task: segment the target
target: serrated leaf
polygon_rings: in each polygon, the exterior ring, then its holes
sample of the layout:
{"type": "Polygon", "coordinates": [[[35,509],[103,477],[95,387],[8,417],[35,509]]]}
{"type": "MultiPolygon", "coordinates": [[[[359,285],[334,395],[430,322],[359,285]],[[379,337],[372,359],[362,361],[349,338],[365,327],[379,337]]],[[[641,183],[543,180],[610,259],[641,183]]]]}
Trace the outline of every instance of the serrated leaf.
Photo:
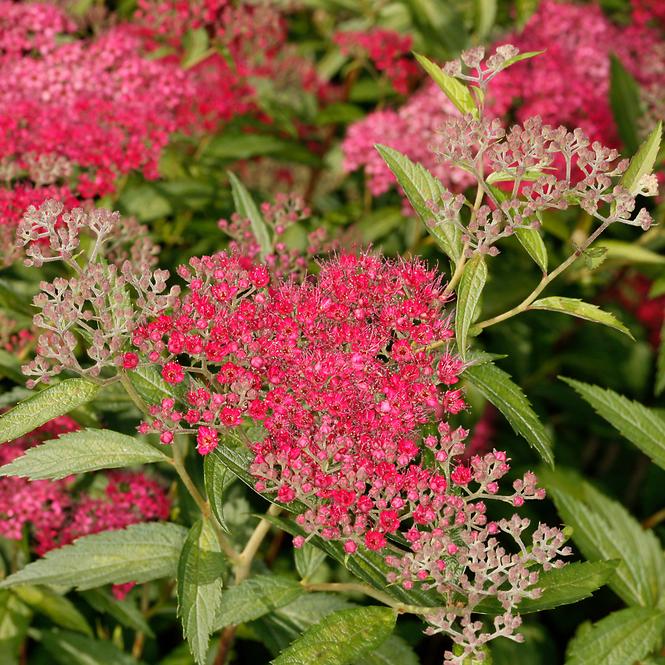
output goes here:
{"type": "Polygon", "coordinates": [[[389,608],[371,606],[338,611],[331,614],[309,629],[274,660],[274,665],[336,665],[346,665],[379,647],[388,637],[394,629],[396,618],[396,612],[389,608]]]}
{"type": "Polygon", "coordinates": [[[92,636],[92,631],[86,619],[69,599],[47,587],[41,587],[30,585],[20,585],[12,589],[12,593],[16,594],[23,602],[35,611],[48,617],[60,627],[92,636]]]}
{"type": "Polygon", "coordinates": [[[555,296],[537,300],[530,305],[529,309],[552,311],[569,315],[616,329],[632,339],[635,339],[627,327],[613,315],[592,304],[574,298],[560,297],[555,296]]]}
{"type": "Polygon", "coordinates": [[[30,432],[36,428],[57,417],[65,414],[93,399],[99,389],[98,385],[81,378],[71,378],[61,382],[35,394],[21,402],[0,417],[0,443],[11,441],[30,432]]]}
{"type": "Polygon", "coordinates": [[[461,233],[457,227],[452,224],[445,224],[441,226],[431,226],[433,215],[428,203],[432,201],[437,202],[446,190],[440,181],[436,178],[424,167],[420,164],[412,162],[409,158],[394,149],[384,145],[376,144],[376,148],[394,175],[410,203],[423,222],[427,230],[445,254],[455,263],[459,261],[462,251],[461,233]]]}
{"type": "Polygon", "coordinates": [[[541,269],[543,273],[547,273],[548,257],[547,250],[540,234],[536,229],[526,228],[516,228],[515,235],[520,243],[534,261],[541,269]]]}
{"type": "Polygon", "coordinates": [[[551,437],[532,408],[528,399],[519,386],[512,381],[511,376],[490,362],[485,364],[467,367],[463,373],[464,377],[482,393],[506,418],[516,432],[525,438],[528,443],[534,448],[548,465],[554,466],[551,437]]]}
{"type": "Polygon", "coordinates": [[[106,591],[102,589],[91,589],[84,591],[80,591],[79,594],[93,609],[100,613],[109,615],[119,623],[133,630],[142,632],[146,635],[150,637],[154,636],[153,632],[142,614],[138,609],[133,602],[128,599],[119,600],[113,597],[106,591]]]}
{"type": "Polygon", "coordinates": [[[261,257],[263,258],[272,253],[272,245],[268,229],[261,213],[250,193],[238,178],[232,172],[228,172],[228,175],[232,190],[233,201],[237,212],[240,216],[249,220],[251,229],[254,236],[261,249],[261,257]]]}
{"type": "Polygon", "coordinates": [[[143,365],[128,373],[129,379],[141,398],[148,404],[157,404],[163,399],[172,396],[172,388],[164,380],[159,372],[154,365],[143,365]]]}
{"type": "Polygon", "coordinates": [[[112,643],[108,641],[98,640],[73,632],[56,630],[46,630],[40,632],[40,639],[48,653],[55,663],[62,665],[137,665],[137,661],[129,655],[122,652],[112,643]]]}
{"type": "Polygon", "coordinates": [[[620,137],[629,154],[633,154],[638,150],[639,144],[637,121],[641,113],[639,88],[637,82],[613,53],[610,57],[610,90],[609,94],[612,111],[616,122],[620,137]]]}
{"type": "Polygon", "coordinates": [[[457,292],[457,301],[455,321],[455,331],[459,352],[463,360],[467,357],[467,342],[469,329],[476,318],[480,304],[480,300],[487,278],[488,271],[484,256],[477,254],[465,264],[457,292]]]}
{"type": "Polygon", "coordinates": [[[204,483],[207,497],[214,515],[221,527],[228,532],[224,517],[223,507],[224,495],[225,490],[231,483],[235,481],[235,475],[223,464],[218,456],[212,455],[206,455],[204,461],[204,483]]]}
{"type": "Polygon", "coordinates": [[[107,584],[140,583],[164,577],[175,577],[178,560],[187,531],[177,524],[152,522],[132,525],[122,530],[104,532],[79,538],[72,544],[49,552],[41,559],[37,560],[0,582],[0,587],[5,588],[25,583],[55,585],[59,587],[73,587],[79,589],[87,589],[107,584]]]}
{"type": "Polygon", "coordinates": [[[606,258],[633,263],[658,265],[665,264],[665,256],[633,243],[616,240],[612,240],[602,239],[593,246],[606,249],[606,258]]]}
{"type": "Polygon", "coordinates": [[[178,613],[182,620],[183,632],[189,644],[196,663],[202,665],[206,663],[209,641],[222,597],[222,585],[223,561],[219,543],[213,528],[207,520],[199,520],[192,527],[183,546],[178,565],[177,583],[178,597],[178,613]]]}
{"type": "Polygon", "coordinates": [[[659,541],[651,531],[646,530],[618,503],[605,496],[572,472],[560,470],[556,472],[543,469],[539,476],[553,499],[562,518],[566,524],[573,527],[573,540],[586,559],[591,561],[606,560],[616,560],[620,561],[615,573],[608,581],[608,586],[628,604],[654,607],[665,602],[662,591],[665,586],[665,560],[659,541]]]}
{"type": "Polygon", "coordinates": [[[454,77],[445,73],[441,67],[433,62],[423,55],[414,53],[417,60],[424,70],[462,114],[471,114],[474,118],[478,118],[479,111],[467,86],[454,77]]]}
{"type": "Polygon", "coordinates": [[[171,462],[170,458],[163,452],[140,439],[109,430],[84,429],[62,435],[59,438],[31,448],[8,464],[0,468],[0,476],[26,477],[32,480],[43,479],[60,479],[70,475],[102,469],[110,469],[157,462],[171,462]]]}
{"type": "Polygon", "coordinates": [[[662,419],[653,411],[639,403],[631,400],[610,390],[562,377],[565,382],[569,385],[586,401],[591,405],[595,412],[616,428],[623,436],[649,456],[656,464],[665,469],[665,429],[662,419]]]}
{"type": "Polygon", "coordinates": [[[632,665],[647,655],[662,643],[662,634],[665,627],[665,612],[648,608],[626,608],[612,613],[593,625],[590,630],[572,640],[568,647],[566,665],[632,665]]]}
{"type": "Polygon", "coordinates": [[[607,248],[603,247],[591,247],[586,249],[583,253],[584,260],[587,267],[592,270],[596,269],[604,262],[607,257],[607,248]]]}
{"type": "Polygon", "coordinates": [[[652,173],[660,149],[662,129],[662,122],[659,122],[646,139],[640,146],[638,151],[632,158],[628,168],[622,177],[619,184],[627,189],[634,195],[639,189],[639,184],[642,177],[652,173]]]}
{"type": "Polygon", "coordinates": [[[326,557],[325,553],[310,543],[305,543],[301,548],[294,548],[294,556],[296,568],[302,580],[310,579],[312,575],[316,572],[323,562],[326,557]]]}
{"type": "Polygon", "coordinates": [[[235,625],[254,620],[292,602],[304,593],[303,587],[294,580],[274,575],[257,575],[225,591],[214,622],[214,632],[218,631],[229,625],[235,625]]]}
{"type": "MultiPolygon", "coordinates": [[[[572,604],[589,597],[598,589],[606,584],[619,564],[619,561],[597,561],[595,562],[580,562],[570,563],[560,568],[542,572],[535,587],[542,590],[542,594],[539,598],[523,600],[519,605],[519,614],[533,613],[551,609],[564,605],[572,604]]],[[[493,598],[482,601],[477,607],[475,611],[491,614],[500,614],[504,611],[498,600],[493,598]]]]}

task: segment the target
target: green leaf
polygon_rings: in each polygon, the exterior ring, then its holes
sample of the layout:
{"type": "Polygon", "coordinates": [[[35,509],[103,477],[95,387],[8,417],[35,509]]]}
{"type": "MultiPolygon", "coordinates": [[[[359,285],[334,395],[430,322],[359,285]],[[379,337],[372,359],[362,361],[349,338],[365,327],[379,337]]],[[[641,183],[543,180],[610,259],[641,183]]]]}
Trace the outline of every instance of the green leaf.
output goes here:
{"type": "Polygon", "coordinates": [[[274,660],[274,665],[346,665],[374,650],[388,638],[395,626],[396,614],[393,609],[381,607],[363,607],[338,611],[331,614],[309,629],[274,660]]]}
{"type": "Polygon", "coordinates": [[[462,114],[471,114],[474,118],[478,118],[479,111],[467,86],[454,77],[445,73],[441,67],[433,62],[423,55],[414,53],[417,60],[426,73],[429,75],[448,98],[462,114]]]}
{"type": "MultiPolygon", "coordinates": [[[[605,585],[612,576],[620,561],[597,561],[595,562],[577,562],[568,564],[560,568],[542,572],[535,587],[542,590],[542,594],[539,598],[523,600],[519,605],[520,614],[534,613],[555,608],[563,605],[572,604],[591,596],[593,592],[605,585]]],[[[482,601],[476,608],[478,612],[492,614],[500,614],[504,611],[498,600],[493,598],[482,601]]]]}
{"type": "Polygon", "coordinates": [[[627,189],[633,194],[639,191],[641,177],[652,173],[660,149],[662,129],[662,122],[659,122],[639,148],[637,152],[632,158],[628,168],[622,177],[619,184],[627,189]]]}
{"type": "Polygon", "coordinates": [[[547,272],[548,258],[547,250],[543,240],[540,234],[536,229],[526,228],[517,228],[514,233],[520,243],[530,256],[541,269],[544,274],[547,272]]]}
{"type": "Polygon", "coordinates": [[[140,583],[164,577],[175,577],[178,559],[187,530],[176,524],[155,522],[132,525],[122,530],[104,532],[80,538],[70,545],[48,552],[44,557],[29,564],[0,583],[0,587],[4,588],[26,583],[55,585],[59,587],[74,587],[78,589],[90,589],[105,584],[140,583]]]}
{"type": "Polygon", "coordinates": [[[610,313],[603,310],[592,304],[574,298],[560,297],[555,296],[537,300],[530,305],[529,309],[553,311],[573,316],[613,328],[633,339],[633,336],[626,326],[610,313]]]}
{"type": "Polygon", "coordinates": [[[172,386],[166,383],[157,369],[154,365],[145,365],[137,367],[134,371],[128,372],[129,379],[141,398],[148,404],[157,404],[163,399],[172,396],[172,386]]]}
{"type": "Polygon", "coordinates": [[[30,432],[36,428],[55,418],[66,414],[85,403],[91,401],[99,390],[99,386],[87,380],[79,378],[72,378],[47,388],[18,403],[15,407],[0,417],[0,443],[11,441],[30,432]]]}
{"type": "Polygon", "coordinates": [[[607,257],[607,249],[604,247],[590,247],[583,251],[583,257],[586,265],[589,269],[593,270],[602,265],[607,257]]]}
{"type": "Polygon", "coordinates": [[[150,637],[154,636],[153,632],[142,614],[138,609],[135,604],[128,599],[119,600],[111,596],[111,594],[102,589],[92,589],[78,592],[91,607],[100,613],[109,615],[119,623],[133,630],[142,632],[150,637]]]}
{"type": "Polygon", "coordinates": [[[321,565],[326,557],[325,553],[310,543],[305,543],[302,547],[294,549],[294,554],[296,569],[303,580],[309,580],[321,565]]]}
{"type": "Polygon", "coordinates": [[[17,665],[19,651],[30,623],[32,613],[28,607],[14,594],[7,591],[0,591],[0,662],[9,665],[17,665]]]}
{"type": "Polygon", "coordinates": [[[639,403],[631,400],[610,390],[562,377],[564,381],[574,389],[583,399],[589,403],[598,414],[612,425],[627,439],[639,448],[661,467],[665,469],[665,429],[662,419],[653,411],[639,403]]]}
{"type": "Polygon", "coordinates": [[[272,245],[267,226],[255,202],[249,192],[238,178],[232,172],[228,172],[229,181],[231,185],[233,198],[236,211],[240,216],[249,220],[252,232],[261,249],[261,257],[263,258],[272,253],[272,245]]]}
{"type": "Polygon", "coordinates": [[[214,631],[216,632],[229,625],[235,625],[254,620],[279,608],[289,604],[304,593],[304,589],[300,584],[293,580],[275,575],[257,575],[225,591],[222,598],[214,623],[214,631]]]}
{"type": "Polygon", "coordinates": [[[665,627],[665,612],[647,608],[629,608],[613,612],[593,625],[591,629],[574,638],[568,645],[566,665],[631,665],[646,656],[655,648],[662,644],[662,634],[665,627]]]}
{"type": "Polygon", "coordinates": [[[109,430],[85,429],[59,436],[59,438],[29,449],[21,456],[14,459],[11,463],[0,468],[0,476],[13,476],[26,477],[32,480],[43,479],[59,479],[74,474],[97,470],[124,467],[155,462],[171,462],[170,458],[157,448],[140,439],[109,430]]]}
{"type": "Polygon", "coordinates": [[[207,497],[214,515],[221,527],[228,532],[224,517],[223,508],[224,493],[228,486],[234,482],[236,477],[222,462],[218,456],[210,455],[206,455],[204,459],[204,483],[207,497]]]}
{"type": "Polygon", "coordinates": [[[109,641],[95,640],[80,634],[66,631],[54,630],[46,630],[41,632],[40,637],[42,643],[53,661],[63,665],[138,665],[136,661],[129,655],[124,653],[109,641]]]}
{"type": "Polygon", "coordinates": [[[603,248],[606,250],[606,258],[633,263],[658,265],[665,264],[665,256],[645,248],[632,243],[615,240],[610,240],[604,239],[595,243],[594,247],[603,248]]]}
{"type": "Polygon", "coordinates": [[[209,47],[209,40],[207,30],[202,27],[203,28],[191,29],[186,32],[183,37],[183,44],[184,54],[181,63],[181,68],[186,69],[191,68],[202,61],[212,53],[209,47]]]}
{"type": "Polygon", "coordinates": [[[659,346],[656,364],[656,377],[654,393],[658,396],[665,390],[665,323],[664,321],[660,335],[660,344],[659,346]]]}
{"type": "Polygon", "coordinates": [[[665,603],[662,591],[665,586],[665,561],[660,543],[652,532],[644,529],[621,505],[605,496],[572,472],[554,472],[544,469],[538,474],[553,499],[562,518],[566,524],[573,527],[573,540],[586,559],[591,561],[606,560],[620,560],[615,573],[608,581],[608,586],[629,605],[654,606],[665,603]]]}
{"type": "Polygon", "coordinates": [[[29,585],[21,585],[11,589],[23,602],[34,610],[48,617],[60,627],[92,636],[92,631],[87,621],[72,602],[62,595],[48,588],[29,585]]]}
{"type": "Polygon", "coordinates": [[[637,120],[641,114],[640,101],[640,91],[637,83],[618,58],[613,53],[610,57],[610,103],[621,139],[629,154],[634,154],[639,146],[637,120]]]}
{"type": "Polygon", "coordinates": [[[484,256],[477,254],[465,264],[457,293],[457,303],[455,321],[455,329],[458,348],[463,360],[467,355],[467,340],[470,327],[477,317],[480,304],[480,300],[487,278],[487,267],[484,256]]]}
{"type": "Polygon", "coordinates": [[[184,543],[178,566],[177,584],[178,594],[178,613],[182,620],[183,632],[189,644],[196,663],[202,665],[206,662],[209,640],[222,597],[222,581],[221,576],[224,570],[223,561],[219,543],[213,528],[207,520],[199,520],[192,527],[184,543]]]}
{"type": "Polygon", "coordinates": [[[540,50],[538,51],[533,51],[521,53],[505,61],[501,69],[505,69],[519,62],[536,57],[546,52],[544,50],[540,50]]]}
{"type": "Polygon", "coordinates": [[[489,34],[495,22],[497,10],[497,0],[475,0],[475,21],[476,25],[475,36],[480,43],[489,34]]]}
{"type": "MultiPolygon", "coordinates": [[[[411,647],[401,638],[396,635],[391,635],[375,650],[356,661],[355,665],[420,665],[420,660],[411,647]]],[[[485,665],[492,665],[487,661],[485,665]]]]}
{"type": "Polygon", "coordinates": [[[547,431],[532,408],[528,399],[519,386],[512,381],[510,375],[491,363],[466,367],[463,376],[474,386],[504,415],[517,433],[524,437],[527,441],[539,454],[546,463],[553,467],[554,463],[551,438],[547,431]]]}
{"type": "Polygon", "coordinates": [[[441,226],[430,225],[434,215],[429,207],[428,202],[438,202],[445,191],[443,184],[420,164],[412,162],[409,158],[388,146],[377,144],[376,148],[396,178],[412,206],[423,222],[427,230],[442,250],[455,264],[459,261],[462,251],[461,233],[454,224],[445,224],[441,226]]]}

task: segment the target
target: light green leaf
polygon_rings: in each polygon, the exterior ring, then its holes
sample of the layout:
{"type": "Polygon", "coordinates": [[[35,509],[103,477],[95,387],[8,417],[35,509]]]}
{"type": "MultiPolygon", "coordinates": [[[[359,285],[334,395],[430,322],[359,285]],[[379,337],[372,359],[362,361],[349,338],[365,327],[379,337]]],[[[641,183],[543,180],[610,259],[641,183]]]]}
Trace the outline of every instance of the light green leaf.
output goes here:
{"type": "Polygon", "coordinates": [[[573,316],[613,328],[625,334],[632,339],[634,339],[630,331],[612,314],[603,310],[592,304],[574,298],[560,297],[555,296],[537,300],[530,305],[529,309],[553,311],[573,316]]]}
{"type": "Polygon", "coordinates": [[[73,603],[64,596],[47,587],[41,587],[29,585],[20,585],[11,589],[23,602],[34,610],[48,617],[60,627],[92,636],[92,631],[85,617],[81,614],[73,603]]]}
{"type": "Polygon", "coordinates": [[[446,190],[440,181],[436,178],[420,164],[412,162],[409,158],[388,146],[377,144],[376,148],[398,181],[410,203],[425,225],[426,229],[435,240],[444,253],[455,263],[459,261],[462,251],[461,233],[454,224],[446,224],[439,226],[432,226],[433,214],[429,207],[429,202],[438,202],[446,190]]]}
{"type": "Polygon", "coordinates": [[[59,587],[74,587],[80,589],[88,589],[111,583],[143,582],[164,577],[175,577],[178,559],[186,536],[186,529],[176,524],[155,522],[132,525],[122,530],[104,532],[80,538],[70,545],[48,552],[44,557],[29,564],[0,583],[0,587],[4,588],[26,583],[55,585],[59,587]]]}
{"type": "Polygon", "coordinates": [[[520,243],[530,256],[541,269],[544,274],[547,272],[548,258],[547,250],[543,240],[538,230],[530,228],[516,228],[515,235],[520,243]]]}
{"type": "Polygon", "coordinates": [[[29,608],[14,594],[7,591],[0,591],[0,662],[9,665],[18,665],[18,656],[20,648],[29,626],[32,614],[29,608]]]}
{"type": "Polygon", "coordinates": [[[608,586],[628,604],[652,607],[665,603],[662,591],[665,586],[665,560],[661,546],[653,532],[646,530],[618,503],[605,496],[572,472],[552,471],[542,469],[539,476],[553,499],[562,518],[566,524],[573,527],[573,540],[586,559],[591,561],[606,560],[620,560],[615,573],[608,581],[608,586]]]}
{"type": "Polygon", "coordinates": [[[268,229],[264,219],[250,193],[238,178],[232,172],[228,172],[228,175],[232,190],[233,199],[236,211],[241,217],[249,219],[252,232],[261,249],[261,257],[263,258],[272,253],[272,245],[268,229]]]}
{"type": "Polygon", "coordinates": [[[467,86],[454,77],[445,73],[441,67],[433,62],[423,55],[416,53],[414,55],[421,66],[455,106],[462,114],[471,114],[474,118],[478,118],[479,111],[467,86]]]}
{"type": "Polygon", "coordinates": [[[643,176],[651,174],[653,170],[660,147],[662,130],[662,122],[659,122],[642,144],[636,154],[632,157],[629,167],[623,175],[619,184],[626,188],[633,194],[639,191],[640,181],[643,176]]]}
{"type": "Polygon", "coordinates": [[[484,257],[477,253],[465,265],[457,292],[457,303],[455,321],[455,329],[458,348],[462,359],[466,359],[467,351],[467,340],[470,327],[477,317],[480,304],[480,300],[487,278],[488,271],[484,257]]]}
{"type": "Polygon", "coordinates": [[[540,50],[538,51],[533,51],[521,53],[505,61],[501,69],[505,69],[521,61],[527,60],[545,53],[545,50],[540,50]]]}
{"type": "Polygon", "coordinates": [[[205,28],[190,29],[183,35],[183,44],[184,54],[181,63],[182,69],[189,69],[202,61],[212,53],[209,47],[209,41],[208,34],[205,28]]]}
{"type": "Polygon", "coordinates": [[[294,548],[294,556],[297,571],[303,580],[309,580],[321,565],[326,557],[325,553],[310,543],[305,543],[301,548],[294,548]]]}
{"type": "Polygon", "coordinates": [[[93,399],[99,389],[98,385],[81,378],[73,378],[65,380],[42,391],[36,393],[27,399],[19,403],[12,409],[0,417],[0,443],[11,441],[30,432],[36,428],[57,417],[65,414],[93,399]]]}
{"type": "Polygon", "coordinates": [[[41,632],[40,637],[42,643],[53,661],[62,665],[138,665],[136,661],[129,655],[122,652],[112,643],[108,641],[96,640],[80,634],[67,631],[53,630],[46,630],[41,632]]]}
{"type": "Polygon", "coordinates": [[[224,570],[223,559],[219,543],[213,528],[207,520],[199,520],[192,527],[184,543],[178,566],[177,584],[178,596],[178,613],[182,620],[183,632],[189,644],[196,663],[202,665],[206,664],[209,640],[222,597],[222,574],[224,570]]]}
{"type": "Polygon", "coordinates": [[[150,637],[154,636],[153,632],[142,614],[130,599],[126,599],[120,600],[113,597],[106,591],[102,589],[91,589],[78,592],[91,607],[100,613],[109,615],[119,623],[133,630],[142,632],[150,637]]]}
{"type": "MultiPolygon", "coordinates": [[[[411,647],[401,638],[396,635],[391,635],[375,650],[356,661],[355,665],[420,665],[420,660],[411,647]]],[[[486,661],[485,665],[492,665],[486,661]]]]}
{"type": "Polygon", "coordinates": [[[659,346],[656,364],[656,377],[654,393],[659,396],[665,389],[665,323],[664,321],[660,335],[660,344],[659,346]]]}
{"type": "Polygon", "coordinates": [[[665,627],[665,612],[648,608],[629,608],[613,612],[593,625],[591,629],[574,638],[568,645],[566,665],[631,665],[640,660],[661,644],[663,631],[665,627]]]}
{"type": "Polygon", "coordinates": [[[610,240],[604,239],[595,243],[594,247],[606,248],[606,258],[633,263],[658,265],[665,264],[665,256],[635,244],[617,240],[610,240]]]}
{"type": "Polygon", "coordinates": [[[639,448],[661,467],[665,469],[665,430],[662,419],[653,411],[639,403],[631,400],[610,390],[562,377],[584,400],[588,402],[599,415],[615,427],[622,435],[639,448]]]}
{"type": "Polygon", "coordinates": [[[13,476],[26,477],[32,480],[43,479],[59,479],[74,474],[97,470],[123,467],[156,462],[171,462],[170,458],[157,448],[140,439],[109,430],[85,429],[59,436],[59,438],[29,449],[21,456],[14,459],[11,463],[0,468],[0,476],[13,476]]]}
{"type": "Polygon", "coordinates": [[[489,34],[495,22],[497,10],[497,0],[475,0],[475,21],[476,25],[475,36],[480,43],[489,34]]]}
{"type": "Polygon", "coordinates": [[[231,483],[235,481],[236,477],[222,462],[218,456],[210,455],[206,455],[204,461],[204,483],[207,497],[214,515],[222,528],[228,532],[224,517],[223,506],[224,493],[226,489],[231,483]]]}
{"type": "Polygon", "coordinates": [[[235,625],[254,620],[290,603],[304,593],[303,587],[294,580],[274,575],[257,575],[225,591],[222,598],[214,623],[214,631],[216,632],[229,625],[235,625]]]}
{"type": "MultiPolygon", "coordinates": [[[[519,606],[520,614],[534,613],[555,608],[563,605],[572,604],[589,597],[598,589],[609,581],[620,561],[597,561],[595,562],[577,562],[568,564],[560,568],[542,572],[535,587],[542,590],[542,594],[539,598],[523,600],[519,606]]],[[[492,614],[500,614],[504,611],[498,600],[493,598],[482,601],[477,608],[477,612],[492,614]]]]}
{"type": "Polygon", "coordinates": [[[396,614],[393,609],[382,607],[361,607],[334,612],[309,629],[274,660],[274,665],[346,665],[376,649],[388,638],[395,626],[396,614]]]}
{"type": "Polygon", "coordinates": [[[639,144],[637,121],[641,113],[639,85],[613,53],[610,57],[610,88],[609,99],[620,137],[629,154],[633,154],[638,150],[639,144]]]}
{"type": "Polygon", "coordinates": [[[519,386],[512,381],[510,375],[491,363],[467,367],[462,375],[483,394],[506,418],[517,433],[524,437],[527,441],[539,454],[546,463],[553,467],[554,463],[551,438],[547,431],[532,408],[527,398],[519,386]]]}

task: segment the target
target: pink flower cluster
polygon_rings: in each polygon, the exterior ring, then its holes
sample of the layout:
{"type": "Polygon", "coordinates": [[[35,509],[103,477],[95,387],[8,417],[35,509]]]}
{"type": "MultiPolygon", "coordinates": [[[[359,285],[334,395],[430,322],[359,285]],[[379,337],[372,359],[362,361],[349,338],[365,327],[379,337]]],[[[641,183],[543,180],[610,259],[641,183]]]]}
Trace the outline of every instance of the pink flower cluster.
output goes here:
{"type": "Polygon", "coordinates": [[[366,54],[379,72],[385,74],[390,81],[396,91],[402,94],[408,94],[411,84],[418,76],[419,70],[415,62],[409,57],[412,46],[412,38],[392,30],[375,28],[367,32],[355,31],[337,32],[332,39],[340,48],[341,52],[346,55],[357,53],[366,54]]]}
{"type": "MultiPolygon", "coordinates": [[[[161,484],[139,472],[112,471],[99,475],[105,482],[104,488],[77,494],[72,487],[72,478],[55,481],[44,480],[30,481],[23,478],[10,477],[0,478],[0,535],[11,540],[21,540],[27,527],[36,553],[40,556],[52,549],[63,546],[80,537],[107,530],[120,529],[139,522],[167,519],[170,511],[170,501],[161,484]]],[[[9,463],[28,449],[78,428],[78,424],[66,415],[50,421],[27,435],[0,447],[0,466],[9,463]]]]}

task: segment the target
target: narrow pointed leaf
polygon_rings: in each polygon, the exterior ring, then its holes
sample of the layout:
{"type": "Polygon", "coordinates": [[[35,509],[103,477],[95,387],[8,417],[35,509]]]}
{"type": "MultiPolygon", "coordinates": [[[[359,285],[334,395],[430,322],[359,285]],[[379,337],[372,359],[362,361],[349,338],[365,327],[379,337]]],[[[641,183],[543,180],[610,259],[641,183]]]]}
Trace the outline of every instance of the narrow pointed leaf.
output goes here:
{"type": "Polygon", "coordinates": [[[540,50],[538,51],[533,51],[521,53],[507,60],[503,64],[502,69],[509,67],[518,62],[533,58],[545,53],[545,50],[540,50]]]}
{"type": "Polygon", "coordinates": [[[415,53],[416,59],[424,70],[462,114],[470,114],[477,119],[478,111],[468,87],[456,78],[445,73],[442,68],[421,54],[415,53]]]}
{"type": "Polygon", "coordinates": [[[617,261],[653,265],[661,265],[665,264],[665,255],[650,250],[644,247],[628,242],[610,239],[602,239],[594,244],[594,247],[604,249],[606,258],[617,261]]]}
{"type": "Polygon", "coordinates": [[[231,185],[233,198],[236,211],[243,218],[249,219],[252,232],[261,250],[261,257],[264,258],[272,252],[272,245],[267,226],[260,211],[250,193],[239,179],[230,171],[228,175],[231,185]]]}
{"type": "Polygon", "coordinates": [[[224,465],[219,457],[214,455],[207,455],[204,460],[204,483],[207,497],[209,501],[215,517],[224,530],[228,531],[225,522],[223,511],[223,496],[226,489],[231,483],[235,481],[235,475],[224,465]]]}
{"type": "Polygon", "coordinates": [[[568,656],[564,665],[632,665],[648,655],[652,650],[661,645],[663,631],[665,627],[665,612],[648,608],[628,608],[611,613],[593,625],[591,629],[574,638],[568,646],[568,656]]]}
{"type": "Polygon", "coordinates": [[[35,611],[48,617],[60,627],[92,636],[92,631],[86,619],[69,599],[47,587],[42,587],[30,585],[19,585],[12,590],[23,602],[35,611]]]}
{"type": "Polygon", "coordinates": [[[106,584],[139,583],[164,577],[175,577],[178,560],[186,534],[186,529],[176,524],[155,522],[132,525],[122,530],[104,532],[79,538],[72,544],[52,551],[0,582],[0,587],[4,588],[26,583],[52,585],[88,589],[106,584]]]}
{"type": "Polygon", "coordinates": [[[654,411],[611,390],[561,377],[564,381],[574,389],[583,399],[589,403],[598,414],[612,425],[627,439],[639,448],[661,467],[665,469],[665,427],[663,421],[654,411]]]}
{"type": "Polygon", "coordinates": [[[0,468],[0,476],[13,476],[26,477],[32,480],[41,479],[59,479],[74,474],[97,470],[123,467],[158,462],[170,462],[170,458],[161,451],[140,439],[109,430],[85,429],[63,435],[59,438],[29,449],[21,456],[14,459],[11,463],[0,468]]]}
{"type": "Polygon", "coordinates": [[[642,176],[647,175],[652,173],[660,149],[662,130],[662,122],[659,122],[642,144],[637,152],[632,158],[628,168],[620,180],[620,184],[634,194],[639,190],[639,186],[642,176]]]}
{"type": "Polygon", "coordinates": [[[207,659],[208,646],[215,619],[222,597],[222,575],[224,568],[220,546],[212,526],[205,520],[199,520],[191,529],[183,546],[178,566],[177,584],[178,594],[178,613],[182,620],[183,632],[189,644],[196,663],[203,665],[207,659]]]}
{"type": "Polygon", "coordinates": [[[482,365],[469,366],[462,375],[483,394],[506,418],[517,433],[524,437],[529,444],[536,450],[545,462],[551,466],[554,464],[551,437],[533,410],[529,401],[519,386],[512,381],[511,376],[490,362],[482,365]]]}
{"type": "Polygon", "coordinates": [[[41,641],[53,662],[59,665],[138,665],[136,660],[129,655],[122,652],[112,643],[106,640],[96,640],[80,634],[67,631],[53,630],[46,630],[41,632],[40,637],[41,641]]]}
{"type": "Polygon", "coordinates": [[[389,608],[371,606],[338,611],[329,615],[308,630],[273,661],[273,665],[346,665],[371,652],[380,646],[393,631],[396,619],[396,612],[389,608]]]}
{"type": "Polygon", "coordinates": [[[229,625],[235,625],[254,620],[292,602],[306,591],[297,581],[275,575],[257,575],[225,591],[222,598],[214,623],[214,631],[216,632],[229,625]]]}
{"type": "Polygon", "coordinates": [[[388,146],[377,144],[376,148],[394,175],[409,201],[411,205],[424,223],[427,230],[445,254],[455,263],[459,261],[462,251],[461,233],[457,227],[452,224],[446,224],[439,226],[432,226],[433,214],[429,206],[429,202],[438,202],[442,194],[446,191],[442,183],[420,164],[412,162],[408,157],[388,146]]]}
{"type": "Polygon", "coordinates": [[[78,407],[92,400],[99,390],[99,386],[85,379],[77,378],[71,378],[38,392],[18,404],[12,409],[0,417],[0,443],[11,441],[27,433],[44,424],[52,419],[66,414],[78,407]]]}
{"type": "Polygon", "coordinates": [[[553,499],[564,522],[573,528],[573,541],[588,561],[609,560],[619,560],[616,572],[608,581],[608,586],[628,604],[652,607],[665,603],[662,591],[665,586],[665,560],[661,546],[653,532],[646,530],[618,503],[605,496],[574,473],[560,470],[556,472],[543,469],[539,476],[553,499]]]}
{"type": "Polygon", "coordinates": [[[637,120],[641,114],[639,87],[632,75],[627,71],[619,59],[613,53],[610,57],[610,103],[620,137],[629,155],[638,150],[639,144],[637,120]]]}
{"type": "Polygon", "coordinates": [[[630,331],[612,314],[603,310],[592,304],[577,299],[564,297],[547,297],[534,302],[528,307],[531,309],[552,311],[566,314],[597,323],[613,328],[634,339],[630,331]]]}
{"type": "Polygon", "coordinates": [[[515,235],[520,243],[537,265],[539,266],[543,273],[547,273],[548,257],[547,250],[543,240],[538,230],[529,228],[519,228],[515,230],[515,235]]]}
{"type": "Polygon", "coordinates": [[[487,278],[487,266],[483,256],[476,254],[464,267],[462,277],[457,292],[457,303],[455,321],[455,329],[458,348],[461,356],[464,360],[467,355],[467,344],[469,329],[477,317],[481,297],[487,278]]]}

